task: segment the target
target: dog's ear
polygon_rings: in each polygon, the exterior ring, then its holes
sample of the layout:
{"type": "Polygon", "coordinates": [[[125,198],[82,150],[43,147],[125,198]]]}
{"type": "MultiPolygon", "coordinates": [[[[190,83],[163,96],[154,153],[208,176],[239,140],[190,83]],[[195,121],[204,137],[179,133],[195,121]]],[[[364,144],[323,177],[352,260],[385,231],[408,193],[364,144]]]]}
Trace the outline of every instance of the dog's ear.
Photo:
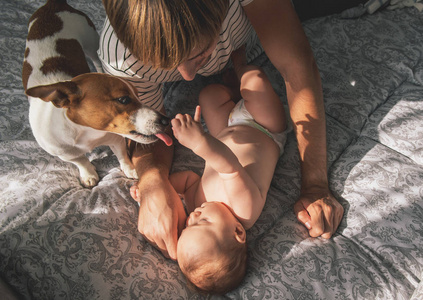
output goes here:
{"type": "Polygon", "coordinates": [[[64,108],[71,106],[76,101],[80,98],[81,92],[77,85],[71,81],[65,81],[49,85],[37,86],[26,90],[26,93],[28,96],[40,98],[44,101],[48,102],[52,101],[53,105],[59,108],[64,108]]]}

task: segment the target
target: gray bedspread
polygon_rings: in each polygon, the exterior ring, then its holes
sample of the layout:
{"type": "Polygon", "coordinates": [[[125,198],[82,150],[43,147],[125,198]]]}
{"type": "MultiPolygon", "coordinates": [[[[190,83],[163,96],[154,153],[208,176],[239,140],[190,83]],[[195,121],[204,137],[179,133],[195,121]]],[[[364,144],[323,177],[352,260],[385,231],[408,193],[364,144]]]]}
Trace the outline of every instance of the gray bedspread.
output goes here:
{"type": "MultiPolygon", "coordinates": [[[[239,288],[223,298],[236,299],[423,299],[423,144],[423,14],[413,7],[391,11],[385,10],[356,19],[342,19],[337,15],[310,20],[303,23],[316,57],[323,84],[327,121],[330,188],[345,208],[345,215],[337,234],[332,239],[310,238],[293,213],[293,205],[299,195],[300,175],[295,135],[289,135],[286,151],[279,161],[263,213],[254,227],[248,231],[249,251],[249,265],[246,278],[239,288]]],[[[190,291],[176,263],[165,258],[144,240],[137,230],[138,207],[128,194],[133,181],[125,177],[110,149],[106,147],[96,148],[89,156],[99,171],[102,180],[92,190],[81,187],[76,167],[47,154],[34,140],[28,121],[28,102],[22,88],[21,73],[28,18],[43,1],[37,0],[0,0],[2,12],[0,22],[0,277],[15,292],[27,299],[197,299],[204,298],[190,291]]],[[[198,93],[205,84],[219,79],[198,77],[192,82],[181,82],[165,85],[166,109],[171,116],[179,112],[193,113],[198,93]]],[[[191,169],[201,172],[204,162],[177,144],[173,171],[191,169]]],[[[101,1],[70,0],[70,4],[88,14],[100,30],[104,17],[101,1]]],[[[281,78],[263,54],[255,62],[267,72],[282,100],[286,100],[281,78]]]]}

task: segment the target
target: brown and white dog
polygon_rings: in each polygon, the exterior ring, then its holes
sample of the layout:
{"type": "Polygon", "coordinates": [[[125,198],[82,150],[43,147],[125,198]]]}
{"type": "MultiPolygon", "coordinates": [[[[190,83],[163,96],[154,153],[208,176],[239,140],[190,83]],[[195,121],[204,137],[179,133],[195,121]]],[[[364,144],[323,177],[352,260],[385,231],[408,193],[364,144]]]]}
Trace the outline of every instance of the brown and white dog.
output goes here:
{"type": "Polygon", "coordinates": [[[96,185],[99,179],[97,171],[84,154],[101,145],[108,145],[118,158],[121,168],[127,176],[136,178],[136,172],[126,152],[125,137],[143,144],[149,144],[161,139],[169,146],[173,140],[163,132],[169,123],[169,119],[158,112],[142,104],[138,100],[136,89],[128,82],[120,78],[100,73],[91,73],[83,51],[92,59],[96,69],[102,68],[96,53],[98,46],[98,35],[91,20],[83,13],[69,6],[65,0],[48,0],[46,4],[35,12],[29,21],[29,27],[22,73],[23,84],[30,103],[29,120],[34,136],[41,147],[49,153],[77,166],[79,170],[82,185],[89,187],[96,185]]]}

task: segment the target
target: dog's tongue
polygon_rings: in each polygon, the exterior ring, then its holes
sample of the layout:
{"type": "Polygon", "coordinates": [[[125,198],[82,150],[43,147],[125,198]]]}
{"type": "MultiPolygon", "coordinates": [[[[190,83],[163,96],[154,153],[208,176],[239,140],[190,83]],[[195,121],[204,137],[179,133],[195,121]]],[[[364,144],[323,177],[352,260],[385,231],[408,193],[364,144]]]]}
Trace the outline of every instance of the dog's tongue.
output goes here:
{"type": "Polygon", "coordinates": [[[156,137],[163,141],[167,146],[171,146],[173,142],[171,137],[168,135],[164,133],[160,133],[156,134],[156,137]]]}

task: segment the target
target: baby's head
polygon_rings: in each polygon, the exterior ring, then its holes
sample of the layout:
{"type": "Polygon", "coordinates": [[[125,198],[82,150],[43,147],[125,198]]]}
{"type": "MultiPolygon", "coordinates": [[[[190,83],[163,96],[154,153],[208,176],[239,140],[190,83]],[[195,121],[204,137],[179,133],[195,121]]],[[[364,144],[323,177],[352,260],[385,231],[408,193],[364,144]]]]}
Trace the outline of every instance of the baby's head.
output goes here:
{"type": "Polygon", "coordinates": [[[246,233],[243,227],[227,206],[220,202],[207,202],[190,214],[187,220],[186,227],[182,232],[178,241],[177,252],[177,257],[178,263],[182,271],[188,280],[197,287],[200,291],[217,294],[223,294],[237,287],[245,276],[246,268],[247,247],[246,242],[246,233]]]}

